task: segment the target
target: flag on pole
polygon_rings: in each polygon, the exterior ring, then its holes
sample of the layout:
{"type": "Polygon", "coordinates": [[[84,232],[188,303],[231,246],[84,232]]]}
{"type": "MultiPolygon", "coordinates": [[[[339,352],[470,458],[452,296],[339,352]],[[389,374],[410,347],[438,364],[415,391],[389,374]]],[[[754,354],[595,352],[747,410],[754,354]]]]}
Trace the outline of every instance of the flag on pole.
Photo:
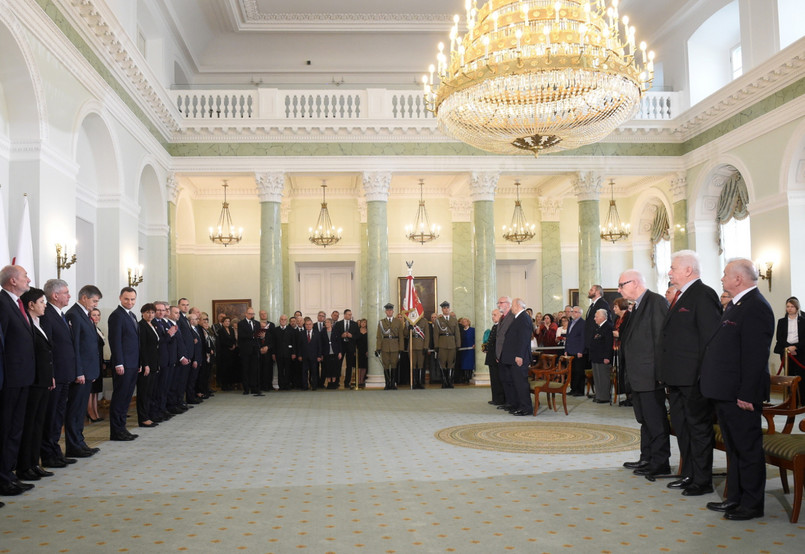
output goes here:
{"type": "Polygon", "coordinates": [[[26,271],[31,282],[31,286],[36,286],[33,246],[28,199],[25,194],[17,246],[12,261],[12,265],[18,265],[23,267],[26,271]]]}
{"type": "Polygon", "coordinates": [[[2,194],[0,194],[0,267],[7,265],[11,262],[11,258],[8,244],[8,230],[5,217],[5,212],[2,199],[2,194]]]}
{"type": "Polygon", "coordinates": [[[416,292],[411,268],[409,266],[409,273],[407,278],[406,293],[404,303],[404,311],[406,312],[406,316],[411,325],[415,326],[419,319],[423,316],[424,310],[416,292]]]}

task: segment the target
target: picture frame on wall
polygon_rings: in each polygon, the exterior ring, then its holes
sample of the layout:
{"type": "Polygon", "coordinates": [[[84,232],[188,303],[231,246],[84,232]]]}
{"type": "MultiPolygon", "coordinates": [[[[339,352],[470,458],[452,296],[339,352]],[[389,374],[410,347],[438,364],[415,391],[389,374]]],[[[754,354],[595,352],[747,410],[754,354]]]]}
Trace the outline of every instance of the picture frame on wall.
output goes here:
{"type": "MultiPolygon", "coordinates": [[[[437,287],[437,276],[425,276],[423,277],[414,277],[414,286],[424,310],[424,317],[429,318],[430,314],[436,312],[438,294],[437,287]]],[[[403,308],[407,283],[407,276],[398,277],[398,302],[395,308],[395,313],[401,312],[403,308]]]]}
{"type": "Polygon", "coordinates": [[[212,319],[211,324],[218,323],[218,314],[223,313],[231,319],[233,327],[240,319],[245,317],[246,310],[253,305],[250,299],[226,299],[222,300],[212,300],[212,319]]]}
{"type": "MultiPolygon", "coordinates": [[[[603,288],[603,297],[611,307],[615,299],[622,297],[617,288],[603,288]]],[[[568,304],[572,306],[580,306],[585,307],[580,304],[579,291],[578,289],[569,289],[568,296],[569,300],[568,304]]],[[[586,300],[586,293],[585,298],[586,300]]]]}

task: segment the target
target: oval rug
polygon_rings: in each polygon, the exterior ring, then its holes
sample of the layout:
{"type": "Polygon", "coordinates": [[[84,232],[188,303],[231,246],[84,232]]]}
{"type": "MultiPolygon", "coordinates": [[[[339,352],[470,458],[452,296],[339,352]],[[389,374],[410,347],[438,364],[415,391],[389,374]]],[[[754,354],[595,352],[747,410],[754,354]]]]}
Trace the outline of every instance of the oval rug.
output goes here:
{"type": "Polygon", "coordinates": [[[457,426],[440,430],[435,433],[436,438],[450,444],[464,447],[487,450],[520,453],[549,454],[595,454],[639,449],[640,440],[639,430],[617,426],[581,423],[486,423],[457,426]]]}

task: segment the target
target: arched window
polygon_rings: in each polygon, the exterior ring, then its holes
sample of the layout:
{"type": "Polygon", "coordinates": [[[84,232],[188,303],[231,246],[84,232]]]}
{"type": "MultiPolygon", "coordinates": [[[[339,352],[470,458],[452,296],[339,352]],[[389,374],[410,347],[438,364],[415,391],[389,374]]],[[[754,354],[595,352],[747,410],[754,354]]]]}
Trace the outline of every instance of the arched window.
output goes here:
{"type": "Polygon", "coordinates": [[[748,202],[748,192],[742,176],[736,169],[726,180],[720,195],[716,212],[717,236],[722,271],[729,259],[737,257],[751,258],[751,241],[748,202]]]}

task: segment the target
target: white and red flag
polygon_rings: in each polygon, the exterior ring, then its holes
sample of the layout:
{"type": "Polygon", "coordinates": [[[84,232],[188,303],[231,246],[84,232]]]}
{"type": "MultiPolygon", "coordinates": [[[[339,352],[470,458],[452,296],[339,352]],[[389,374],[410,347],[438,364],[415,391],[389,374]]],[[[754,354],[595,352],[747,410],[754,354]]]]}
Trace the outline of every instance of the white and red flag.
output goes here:
{"type": "Polygon", "coordinates": [[[25,195],[24,200],[22,216],[20,222],[20,229],[18,237],[18,242],[12,260],[12,265],[18,265],[23,267],[31,281],[31,286],[36,286],[34,258],[29,207],[27,195],[25,195]]]}
{"type": "Polygon", "coordinates": [[[415,289],[411,266],[409,264],[409,273],[407,278],[406,291],[403,309],[409,322],[414,326],[424,314],[424,310],[415,289]]]}

